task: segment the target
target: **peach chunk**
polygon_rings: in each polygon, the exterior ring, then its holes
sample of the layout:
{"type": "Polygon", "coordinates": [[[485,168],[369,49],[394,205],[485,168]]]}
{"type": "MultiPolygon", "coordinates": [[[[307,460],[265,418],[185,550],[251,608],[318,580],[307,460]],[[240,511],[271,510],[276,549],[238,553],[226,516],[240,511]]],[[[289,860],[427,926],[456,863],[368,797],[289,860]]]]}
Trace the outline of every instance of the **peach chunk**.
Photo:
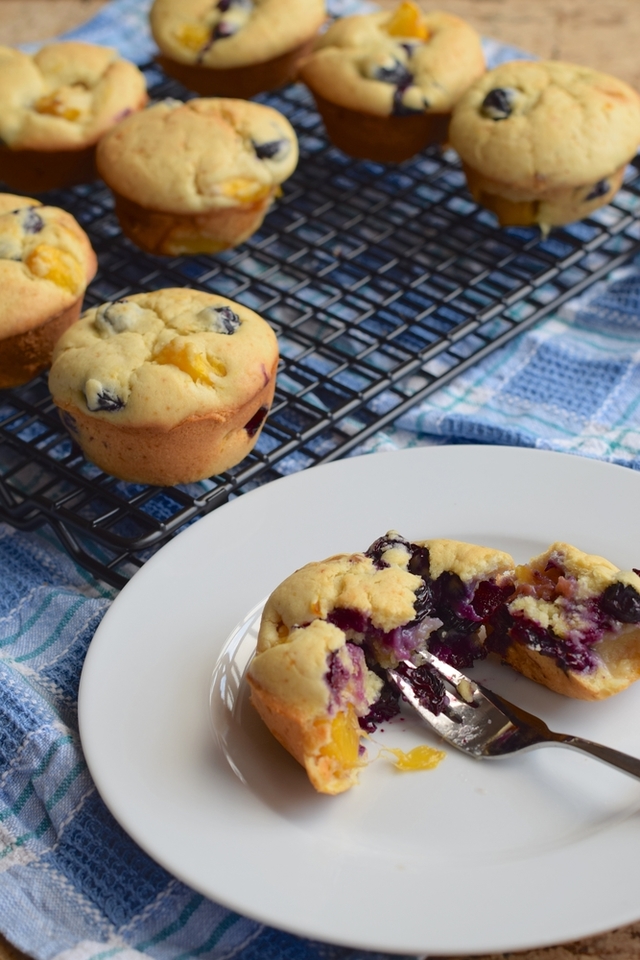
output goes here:
{"type": "Polygon", "coordinates": [[[176,36],[179,43],[183,46],[191,50],[198,51],[207,43],[210,38],[211,31],[206,26],[199,24],[187,24],[182,25],[177,32],[176,36]]]}
{"type": "Polygon", "coordinates": [[[59,117],[71,121],[75,121],[80,117],[81,111],[75,107],[65,104],[64,100],[57,94],[53,93],[39,98],[35,105],[36,112],[43,114],[59,117]]]}
{"type": "Polygon", "coordinates": [[[331,722],[331,740],[321,748],[320,755],[333,759],[341,769],[347,771],[356,767],[359,762],[359,745],[361,732],[353,706],[348,705],[347,710],[337,713],[331,722]]]}
{"type": "Polygon", "coordinates": [[[42,243],[35,247],[24,260],[25,265],[31,273],[40,278],[48,280],[73,294],[79,294],[84,278],[81,266],[75,258],[65,251],[56,248],[46,243],[42,243]]]}
{"type": "Polygon", "coordinates": [[[225,196],[244,202],[250,203],[259,201],[264,199],[270,194],[272,190],[271,186],[260,183],[254,180],[242,177],[239,177],[228,180],[219,186],[220,192],[225,196]]]}
{"type": "Polygon", "coordinates": [[[153,359],[157,364],[172,364],[189,375],[194,382],[199,383],[211,384],[216,376],[225,376],[227,371],[223,363],[215,358],[210,357],[193,343],[183,341],[179,338],[173,338],[153,359]]]}
{"type": "Polygon", "coordinates": [[[403,0],[394,12],[385,29],[389,35],[399,37],[409,37],[424,41],[428,39],[428,30],[419,7],[411,0],[403,0]]]}

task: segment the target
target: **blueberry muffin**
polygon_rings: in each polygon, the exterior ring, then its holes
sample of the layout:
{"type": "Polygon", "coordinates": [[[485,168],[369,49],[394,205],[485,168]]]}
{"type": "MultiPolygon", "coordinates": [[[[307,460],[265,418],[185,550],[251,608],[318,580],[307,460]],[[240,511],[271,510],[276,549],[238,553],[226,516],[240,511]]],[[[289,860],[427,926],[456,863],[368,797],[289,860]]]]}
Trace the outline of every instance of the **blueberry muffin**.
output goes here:
{"type": "MultiPolygon", "coordinates": [[[[247,673],[252,702],[277,740],[303,765],[315,790],[330,794],[342,793],[354,784],[363,762],[360,741],[363,732],[398,713],[398,694],[387,682],[383,671],[425,648],[460,664],[484,655],[485,624],[512,591],[513,558],[499,551],[444,539],[410,543],[392,531],[362,554],[340,555],[303,567],[284,581],[269,597],[262,617],[256,653],[247,673]]],[[[415,669],[432,710],[444,706],[444,687],[425,667],[415,669]]]]}
{"type": "Polygon", "coordinates": [[[255,445],[273,399],[278,355],[276,336],[265,321],[246,307],[215,295],[189,289],[164,289],[91,308],[57,343],[49,379],[50,390],[64,422],[88,458],[106,472],[126,480],[155,485],[169,485],[196,481],[224,471],[241,461],[255,445]]]}
{"type": "Polygon", "coordinates": [[[115,195],[115,207],[123,232],[138,246],[151,253],[169,255],[218,252],[241,243],[259,228],[283,181],[295,170],[298,157],[297,139],[289,122],[273,108],[242,100],[210,98],[189,100],[188,104],[168,99],[128,118],[101,140],[97,153],[98,170],[115,195]]]}
{"type": "Polygon", "coordinates": [[[316,44],[314,52],[301,63],[300,76],[312,91],[332,142],[352,156],[380,161],[403,161],[433,142],[445,140],[451,109],[464,92],[484,71],[484,60],[479,37],[467,23],[452,14],[435,11],[424,13],[410,0],[403,0],[395,10],[352,16],[336,21],[316,44]]]}
{"type": "Polygon", "coordinates": [[[620,80],[588,68],[567,63],[518,61],[507,63],[487,73],[471,87],[456,106],[450,127],[450,142],[461,157],[471,193],[477,201],[495,212],[503,226],[539,224],[543,231],[584,217],[611,199],[622,183],[625,168],[640,144],[640,99],[634,90],[620,80]]]}
{"type": "Polygon", "coordinates": [[[515,568],[515,593],[493,617],[488,644],[519,672],[561,694],[585,700],[598,700],[620,692],[640,677],[640,571],[622,571],[604,558],[587,554],[568,544],[559,542],[527,564],[515,568]]]}
{"type": "Polygon", "coordinates": [[[167,73],[176,78],[188,88],[207,96],[251,97],[260,92],[274,89],[291,81],[295,76],[298,62],[310,48],[313,39],[326,16],[324,0],[193,0],[155,0],[150,15],[152,33],[161,51],[159,61],[167,73]]]}
{"type": "Polygon", "coordinates": [[[0,284],[3,294],[0,304],[0,388],[16,386],[26,382],[49,365],[54,345],[60,335],[78,318],[86,287],[95,274],[97,265],[88,237],[70,214],[58,208],[40,205],[37,200],[0,193],[0,284]]]}
{"type": "Polygon", "coordinates": [[[148,101],[144,77],[135,65],[119,58],[115,50],[91,44],[76,42],[47,44],[33,56],[8,47],[0,47],[0,180],[14,188],[37,192],[95,179],[95,144],[102,135],[129,113],[139,110],[148,101]]]}

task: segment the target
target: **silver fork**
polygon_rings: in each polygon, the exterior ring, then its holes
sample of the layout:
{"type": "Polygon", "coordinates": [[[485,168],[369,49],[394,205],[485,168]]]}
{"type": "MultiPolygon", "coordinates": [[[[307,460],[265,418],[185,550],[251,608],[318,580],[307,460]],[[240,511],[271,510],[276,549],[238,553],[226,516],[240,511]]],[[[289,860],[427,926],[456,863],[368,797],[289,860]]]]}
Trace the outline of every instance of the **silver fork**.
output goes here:
{"type": "Polygon", "coordinates": [[[528,713],[466,676],[428,652],[417,655],[415,664],[407,660],[401,662],[400,669],[387,669],[387,675],[409,703],[430,726],[447,742],[477,759],[491,759],[502,758],[513,753],[549,745],[565,746],[582,751],[631,775],[640,779],[640,759],[582,738],[551,731],[541,719],[528,713]],[[411,676],[412,671],[426,664],[444,683],[446,694],[446,703],[441,713],[432,712],[417,690],[411,676]]]}

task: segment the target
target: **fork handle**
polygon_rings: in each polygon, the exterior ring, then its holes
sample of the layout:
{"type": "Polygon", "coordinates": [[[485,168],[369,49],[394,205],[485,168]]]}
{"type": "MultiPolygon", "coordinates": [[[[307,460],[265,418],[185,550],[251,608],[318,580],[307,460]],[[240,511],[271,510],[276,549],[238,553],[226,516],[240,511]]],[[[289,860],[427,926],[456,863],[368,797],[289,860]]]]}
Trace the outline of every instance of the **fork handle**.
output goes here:
{"type": "Polygon", "coordinates": [[[558,743],[587,753],[599,760],[611,765],[636,778],[640,779],[640,760],[622,752],[580,737],[561,734],[553,734],[553,740],[558,743]]]}

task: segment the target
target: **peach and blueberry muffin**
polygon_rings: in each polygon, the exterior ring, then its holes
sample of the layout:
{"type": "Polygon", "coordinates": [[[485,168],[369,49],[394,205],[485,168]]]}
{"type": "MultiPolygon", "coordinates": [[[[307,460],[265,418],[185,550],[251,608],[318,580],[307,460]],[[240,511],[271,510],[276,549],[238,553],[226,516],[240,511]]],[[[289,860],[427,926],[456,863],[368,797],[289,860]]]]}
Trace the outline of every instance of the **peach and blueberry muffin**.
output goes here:
{"type": "Polygon", "coordinates": [[[295,169],[298,157],[297,138],[290,124],[277,110],[253,102],[220,98],[204,98],[187,101],[165,100],[127,118],[100,141],[97,154],[98,170],[115,195],[116,210],[123,232],[138,246],[151,253],[169,255],[218,252],[241,243],[259,228],[282,183],[295,169]]]}
{"type": "Polygon", "coordinates": [[[313,39],[326,17],[325,0],[155,0],[150,15],[152,33],[161,51],[159,61],[167,73],[200,94],[210,96],[250,97],[260,92],[274,89],[294,80],[298,62],[310,48],[313,39]]]}
{"type": "MultiPolygon", "coordinates": [[[[466,664],[484,655],[485,624],[512,591],[513,558],[496,550],[444,539],[411,543],[392,531],[375,542],[365,553],[339,555],[309,564],[292,574],[271,594],[264,609],[255,656],[247,673],[252,702],[274,736],[304,767],[313,786],[321,793],[340,794],[357,782],[358,771],[364,762],[360,737],[399,712],[398,692],[387,682],[384,671],[426,648],[458,664],[466,664]]],[[[427,668],[419,667],[411,671],[431,709],[446,708],[444,686],[427,668]]]]}
{"type": "Polygon", "coordinates": [[[452,14],[435,11],[425,13],[411,0],[403,0],[395,10],[346,17],[335,22],[316,44],[314,52],[301,63],[300,76],[312,91],[332,142],[352,156],[381,161],[403,161],[431,143],[444,141],[452,108],[465,91],[485,70],[479,35],[465,22],[452,14]]]}
{"type": "Polygon", "coordinates": [[[583,218],[610,201],[622,183],[626,165],[635,154],[640,142],[640,96],[623,81],[585,67],[556,61],[546,62],[515,61],[498,66],[475,83],[455,107],[450,127],[450,142],[462,159],[470,191],[476,201],[494,212],[502,225],[539,225],[543,231],[583,218]]]}
{"type": "Polygon", "coordinates": [[[38,192],[95,179],[95,144],[103,134],[127,115],[142,108],[148,100],[144,76],[134,64],[120,58],[114,49],[80,42],[63,42],[46,45],[32,56],[10,47],[0,47],[0,179],[14,188],[38,192]]]}
{"type": "Polygon", "coordinates": [[[519,672],[561,694],[585,700],[598,700],[619,692],[640,678],[640,570],[623,571],[604,558],[587,554],[568,544],[557,542],[541,555],[515,569],[515,594],[492,618],[488,645],[519,672]]]}
{"type": "Polygon", "coordinates": [[[86,234],[70,214],[58,208],[40,205],[37,200],[0,193],[0,285],[2,292],[0,307],[0,388],[16,386],[26,382],[49,365],[56,340],[79,316],[86,287],[95,274],[97,266],[96,258],[86,234]]]}
{"type": "Polygon", "coordinates": [[[167,288],[92,308],[58,341],[49,378],[50,390],[67,428],[88,458],[106,472],[126,480],[155,485],[169,485],[196,481],[227,470],[242,460],[255,445],[273,400],[278,354],[277,340],[268,323],[248,308],[219,296],[189,289],[167,288]]]}

